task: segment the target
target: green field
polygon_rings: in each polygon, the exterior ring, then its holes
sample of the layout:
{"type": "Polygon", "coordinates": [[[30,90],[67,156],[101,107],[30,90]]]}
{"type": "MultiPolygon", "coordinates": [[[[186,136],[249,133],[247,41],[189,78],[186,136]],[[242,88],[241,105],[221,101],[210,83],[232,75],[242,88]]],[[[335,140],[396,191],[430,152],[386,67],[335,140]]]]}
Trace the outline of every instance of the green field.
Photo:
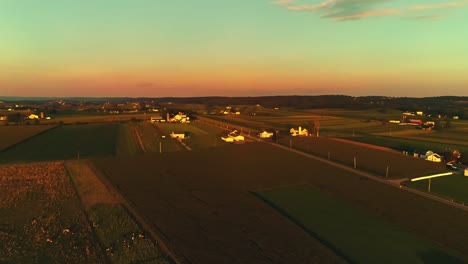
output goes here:
{"type": "Polygon", "coordinates": [[[131,124],[126,123],[118,125],[118,129],[116,141],[116,155],[119,156],[128,156],[140,154],[143,152],[139,146],[132,130],[133,128],[131,124]]]}
{"type": "MultiPolygon", "coordinates": [[[[310,130],[309,122],[316,120],[320,122],[320,137],[337,137],[360,142],[383,146],[398,150],[411,152],[417,149],[430,150],[440,153],[448,149],[455,149],[461,151],[462,157],[467,156],[462,153],[468,153],[468,144],[465,139],[468,131],[468,122],[463,120],[450,120],[450,127],[432,131],[424,131],[413,126],[403,126],[384,122],[393,119],[399,120],[402,112],[389,109],[383,113],[378,109],[359,110],[325,109],[303,110],[284,109],[278,110],[260,108],[255,116],[247,115],[205,115],[204,117],[242,127],[258,130],[268,128],[273,128],[279,130],[282,137],[289,137],[289,128],[301,126],[310,130]]],[[[468,163],[468,158],[464,158],[463,162],[468,163]]],[[[444,120],[435,120],[442,122],[444,120]]]]}
{"type": "Polygon", "coordinates": [[[433,245],[426,241],[406,232],[401,231],[394,226],[378,218],[338,200],[311,186],[299,186],[280,189],[261,191],[255,194],[275,208],[306,231],[333,249],[339,254],[352,263],[464,263],[468,260],[463,260],[433,245]]]}
{"type": "MultiPolygon", "coordinates": [[[[455,174],[451,176],[435,178],[431,179],[431,193],[439,195],[451,200],[468,205],[468,177],[459,174],[455,174]]],[[[410,181],[404,182],[404,185],[413,188],[427,192],[428,190],[428,180],[422,180],[420,181],[412,182],[410,181]]]]}
{"type": "Polygon", "coordinates": [[[109,123],[106,124],[70,125],[62,126],[31,138],[5,151],[0,153],[0,162],[24,162],[37,161],[56,160],[77,159],[79,154],[81,158],[111,156],[115,155],[115,146],[118,124],[109,123]]]}
{"type": "Polygon", "coordinates": [[[46,131],[55,127],[56,126],[48,126],[26,125],[16,126],[0,126],[0,151],[2,151],[31,137],[38,134],[46,131]]]}
{"type": "Polygon", "coordinates": [[[214,126],[202,123],[198,121],[194,121],[189,124],[168,123],[164,123],[156,124],[155,125],[159,130],[162,134],[166,135],[166,139],[162,143],[168,145],[169,141],[176,141],[168,137],[171,132],[179,133],[188,132],[189,135],[190,136],[182,141],[193,150],[198,150],[210,147],[216,147],[221,145],[225,143],[220,139],[223,131],[221,128],[214,127],[214,126]]]}

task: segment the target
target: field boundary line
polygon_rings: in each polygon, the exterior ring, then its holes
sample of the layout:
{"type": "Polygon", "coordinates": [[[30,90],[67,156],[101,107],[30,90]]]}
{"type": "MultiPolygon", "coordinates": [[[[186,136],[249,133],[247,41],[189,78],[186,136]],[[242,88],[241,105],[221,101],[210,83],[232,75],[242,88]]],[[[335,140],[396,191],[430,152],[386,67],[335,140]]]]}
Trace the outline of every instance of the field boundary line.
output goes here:
{"type": "Polygon", "coordinates": [[[181,144],[188,150],[191,151],[192,149],[182,141],[183,140],[179,138],[177,139],[180,143],[181,144]]]}
{"type": "Polygon", "coordinates": [[[139,132],[137,128],[134,126],[133,125],[134,134],[137,139],[138,145],[139,143],[140,148],[144,154],[146,152],[139,132]]]}

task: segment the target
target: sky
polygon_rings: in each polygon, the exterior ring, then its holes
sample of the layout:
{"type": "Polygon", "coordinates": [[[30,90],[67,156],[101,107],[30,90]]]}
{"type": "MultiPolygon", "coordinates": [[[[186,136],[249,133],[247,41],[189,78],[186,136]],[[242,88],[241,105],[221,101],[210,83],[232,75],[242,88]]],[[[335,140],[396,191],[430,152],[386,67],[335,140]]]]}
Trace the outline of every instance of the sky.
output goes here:
{"type": "Polygon", "coordinates": [[[422,97],[448,95],[468,96],[468,0],[189,0],[0,0],[0,96],[26,96],[155,97],[305,95],[339,94],[357,96],[373,95],[422,97]]]}

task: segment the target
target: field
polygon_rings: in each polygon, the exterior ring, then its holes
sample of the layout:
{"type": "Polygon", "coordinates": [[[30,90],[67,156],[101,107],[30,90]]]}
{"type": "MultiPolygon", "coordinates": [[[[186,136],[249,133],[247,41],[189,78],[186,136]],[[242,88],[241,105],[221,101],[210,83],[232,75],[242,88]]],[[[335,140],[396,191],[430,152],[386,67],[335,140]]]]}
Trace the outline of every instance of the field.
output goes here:
{"type": "MultiPolygon", "coordinates": [[[[431,193],[435,194],[460,203],[468,204],[468,178],[462,174],[455,174],[451,176],[435,178],[431,179],[431,193]]],[[[422,180],[420,181],[412,182],[408,181],[404,182],[404,185],[410,187],[424,191],[428,192],[428,180],[422,180]]]]}
{"type": "Polygon", "coordinates": [[[278,110],[262,108],[257,108],[256,115],[229,115],[221,116],[205,115],[205,117],[250,129],[256,130],[272,128],[279,130],[282,136],[289,136],[289,128],[301,126],[309,129],[309,121],[320,121],[320,137],[336,137],[383,146],[402,151],[412,152],[417,149],[430,150],[437,152],[442,152],[447,149],[456,149],[468,154],[468,144],[465,139],[468,131],[468,121],[460,120],[451,120],[451,127],[438,131],[423,131],[412,126],[401,126],[384,122],[393,119],[400,120],[401,112],[394,110],[389,110],[382,112],[377,109],[359,110],[360,111],[334,109],[296,110],[286,108],[278,110]]]}
{"type": "MultiPolygon", "coordinates": [[[[67,160],[66,167],[84,205],[84,213],[93,224],[96,235],[89,238],[103,249],[87,262],[100,262],[104,259],[113,262],[167,262],[156,242],[148,238],[145,228],[126,210],[130,207],[144,217],[150,229],[162,235],[162,241],[184,262],[207,263],[279,263],[327,263],[362,262],[366,252],[361,248],[372,248],[371,260],[394,260],[386,253],[391,246],[403,262],[414,263],[419,261],[457,263],[457,258],[466,259],[468,239],[461,230],[468,229],[467,212],[368,179],[323,163],[259,142],[238,145],[226,144],[219,138],[227,123],[219,123],[217,127],[204,123],[204,118],[185,124],[137,122],[76,124],[80,122],[100,122],[102,117],[86,116],[68,120],[74,125],[62,125],[43,133],[30,133],[29,128],[47,126],[25,126],[24,132],[7,133],[8,148],[0,152],[0,163],[67,160]],[[128,204],[109,195],[107,188],[97,183],[95,173],[105,176],[126,199],[128,204]],[[181,142],[169,137],[170,132],[187,132],[191,136],[181,142]],[[338,220],[346,219],[353,226],[348,230],[339,229],[338,220]],[[91,167],[82,159],[93,158],[91,167]],[[309,212],[324,210],[317,217],[309,212]],[[308,186],[306,190],[297,190],[298,186],[308,186]],[[11,137],[18,134],[18,142],[11,137]],[[326,207],[335,208],[331,213],[326,207]]],[[[356,169],[392,179],[403,179],[447,171],[443,165],[403,155],[400,150],[430,147],[434,150],[450,147],[465,151],[464,133],[466,127],[462,121],[453,123],[454,129],[434,132],[416,130],[412,127],[382,125],[376,118],[378,112],[317,110],[307,111],[260,109],[257,116],[232,115],[213,118],[236,126],[247,134],[261,128],[276,128],[281,130],[278,143],[351,167],[356,163],[356,169]],[[292,138],[285,131],[293,126],[304,125],[315,119],[321,119],[321,137],[292,138]],[[386,146],[392,149],[363,146],[355,141],[386,146]],[[350,138],[351,142],[331,137],[350,138]]],[[[432,192],[458,201],[467,202],[465,177],[454,177],[432,180],[432,192]]],[[[26,263],[40,260],[61,259],[62,255],[42,251],[25,257],[26,263]]],[[[27,213],[24,209],[4,210],[11,215],[0,214],[0,220],[12,225],[12,219],[27,213]]],[[[27,194],[29,201],[23,208],[32,208],[32,202],[44,195],[33,188],[37,194],[27,194]]],[[[11,175],[20,175],[28,165],[19,165],[20,171],[14,171],[12,166],[2,165],[0,169],[6,168],[11,175]]],[[[417,189],[428,190],[426,181],[407,184],[417,189]]],[[[0,187],[10,190],[15,183],[10,179],[0,187]]],[[[57,214],[68,219],[68,205],[57,214]]],[[[4,234],[5,225],[0,224],[0,239],[7,238],[4,234]]],[[[28,188],[38,179],[26,179],[28,188]]],[[[11,260],[22,262],[16,253],[11,260]]],[[[390,111],[388,117],[399,114],[390,111]]]]}
{"type": "Polygon", "coordinates": [[[392,225],[377,218],[342,201],[337,200],[310,186],[296,186],[292,187],[256,192],[258,196],[313,236],[322,241],[352,263],[464,263],[462,259],[449,255],[435,246],[412,235],[397,229],[392,225]],[[386,238],[376,240],[376,235],[386,238]]]}
{"type": "Polygon", "coordinates": [[[81,204],[70,182],[62,163],[56,162],[52,163],[34,163],[22,165],[0,165],[0,263],[103,263],[105,259],[97,241],[82,209],[81,204]]]}
{"type": "Polygon", "coordinates": [[[194,121],[189,124],[173,123],[156,123],[152,124],[147,122],[143,122],[135,123],[134,126],[139,133],[145,149],[147,153],[172,152],[187,151],[188,149],[176,139],[171,139],[169,135],[173,132],[178,133],[187,133],[189,137],[181,141],[191,150],[197,150],[214,147],[224,144],[224,143],[220,138],[223,130],[197,121],[194,121]],[[161,137],[165,135],[165,139],[161,137]]]}
{"type": "Polygon", "coordinates": [[[54,128],[54,126],[44,126],[30,125],[28,126],[0,126],[0,152],[31,137],[48,130],[54,128]]]}
{"type": "MultiPolygon", "coordinates": [[[[344,201],[357,210],[390,225],[404,233],[417,238],[425,243],[438,246],[444,254],[455,255],[468,252],[468,239],[463,231],[468,229],[468,212],[388,186],[314,160],[261,143],[227,145],[195,151],[106,159],[97,159],[92,162],[135,207],[137,211],[143,215],[163,233],[168,244],[188,261],[199,263],[233,262],[278,263],[324,263],[346,261],[331,249],[325,246],[316,238],[256,197],[252,192],[307,184],[338,201],[344,201]]],[[[374,242],[383,246],[387,237],[377,235],[374,242]]],[[[362,229],[366,224],[357,223],[362,229]]]]}
{"type": "Polygon", "coordinates": [[[386,177],[388,168],[388,178],[398,179],[403,178],[411,178],[439,173],[447,171],[443,163],[436,163],[427,161],[400,153],[389,149],[365,146],[344,141],[330,138],[302,137],[293,137],[289,138],[283,137],[278,140],[278,143],[287,146],[291,146],[296,149],[324,158],[353,167],[354,165],[354,158],[356,158],[356,168],[360,170],[366,171],[382,177],[386,177]]]}
{"type": "Polygon", "coordinates": [[[115,153],[115,149],[118,124],[111,124],[66,125],[61,126],[31,138],[0,153],[0,163],[11,162],[18,162],[41,161],[56,160],[77,159],[79,154],[81,158],[107,156],[113,156],[115,153]]]}
{"type": "Polygon", "coordinates": [[[61,123],[66,124],[91,123],[103,123],[108,122],[106,123],[117,122],[128,122],[134,120],[143,120],[149,118],[149,116],[147,117],[146,113],[131,113],[125,114],[91,113],[86,114],[59,115],[49,120],[40,120],[40,124],[57,124],[61,123]]]}
{"type": "Polygon", "coordinates": [[[155,244],[143,230],[131,214],[126,209],[116,196],[112,194],[100,180],[86,161],[68,161],[65,163],[68,172],[84,205],[85,210],[89,218],[89,221],[93,223],[93,227],[100,243],[105,250],[107,259],[113,263],[169,263],[155,244]]]}

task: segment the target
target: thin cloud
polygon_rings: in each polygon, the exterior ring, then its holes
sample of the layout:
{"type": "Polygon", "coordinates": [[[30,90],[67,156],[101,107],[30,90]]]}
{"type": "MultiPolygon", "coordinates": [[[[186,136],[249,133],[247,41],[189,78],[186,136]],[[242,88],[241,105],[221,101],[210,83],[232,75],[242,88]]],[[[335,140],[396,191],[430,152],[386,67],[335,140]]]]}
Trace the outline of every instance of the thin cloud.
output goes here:
{"type": "Polygon", "coordinates": [[[445,17],[445,15],[415,15],[414,16],[410,16],[406,17],[409,19],[418,20],[436,20],[441,19],[445,17]]]}
{"type": "Polygon", "coordinates": [[[277,0],[273,2],[274,4],[279,5],[287,5],[293,3],[294,0],[277,0]]]}
{"type": "Polygon", "coordinates": [[[440,3],[436,4],[420,5],[416,5],[408,7],[407,9],[412,11],[423,10],[441,9],[448,8],[454,8],[466,6],[468,3],[467,1],[462,1],[464,2],[458,2],[440,3]]]}
{"type": "Polygon", "coordinates": [[[315,12],[319,14],[321,18],[328,19],[335,21],[342,21],[364,19],[373,17],[390,16],[397,16],[422,20],[430,20],[442,18],[442,15],[432,12],[432,14],[413,15],[410,13],[419,12],[436,11],[440,9],[455,8],[460,8],[468,6],[468,0],[453,2],[446,2],[434,4],[426,4],[407,6],[393,7],[389,7],[388,3],[397,2],[394,0],[327,0],[311,5],[295,5],[293,0],[278,0],[273,3],[284,6],[287,9],[294,12],[303,11],[315,12]],[[384,9],[382,4],[387,4],[384,9]]]}
{"type": "Polygon", "coordinates": [[[371,17],[397,15],[401,13],[400,10],[394,9],[379,9],[381,10],[376,10],[368,11],[356,14],[345,16],[337,17],[333,20],[338,21],[352,20],[359,19],[363,19],[371,17]]]}
{"type": "Polygon", "coordinates": [[[328,0],[321,3],[314,5],[303,5],[291,6],[287,6],[287,10],[288,9],[292,11],[313,11],[329,7],[331,7],[336,4],[337,1],[335,0],[328,0]]]}

